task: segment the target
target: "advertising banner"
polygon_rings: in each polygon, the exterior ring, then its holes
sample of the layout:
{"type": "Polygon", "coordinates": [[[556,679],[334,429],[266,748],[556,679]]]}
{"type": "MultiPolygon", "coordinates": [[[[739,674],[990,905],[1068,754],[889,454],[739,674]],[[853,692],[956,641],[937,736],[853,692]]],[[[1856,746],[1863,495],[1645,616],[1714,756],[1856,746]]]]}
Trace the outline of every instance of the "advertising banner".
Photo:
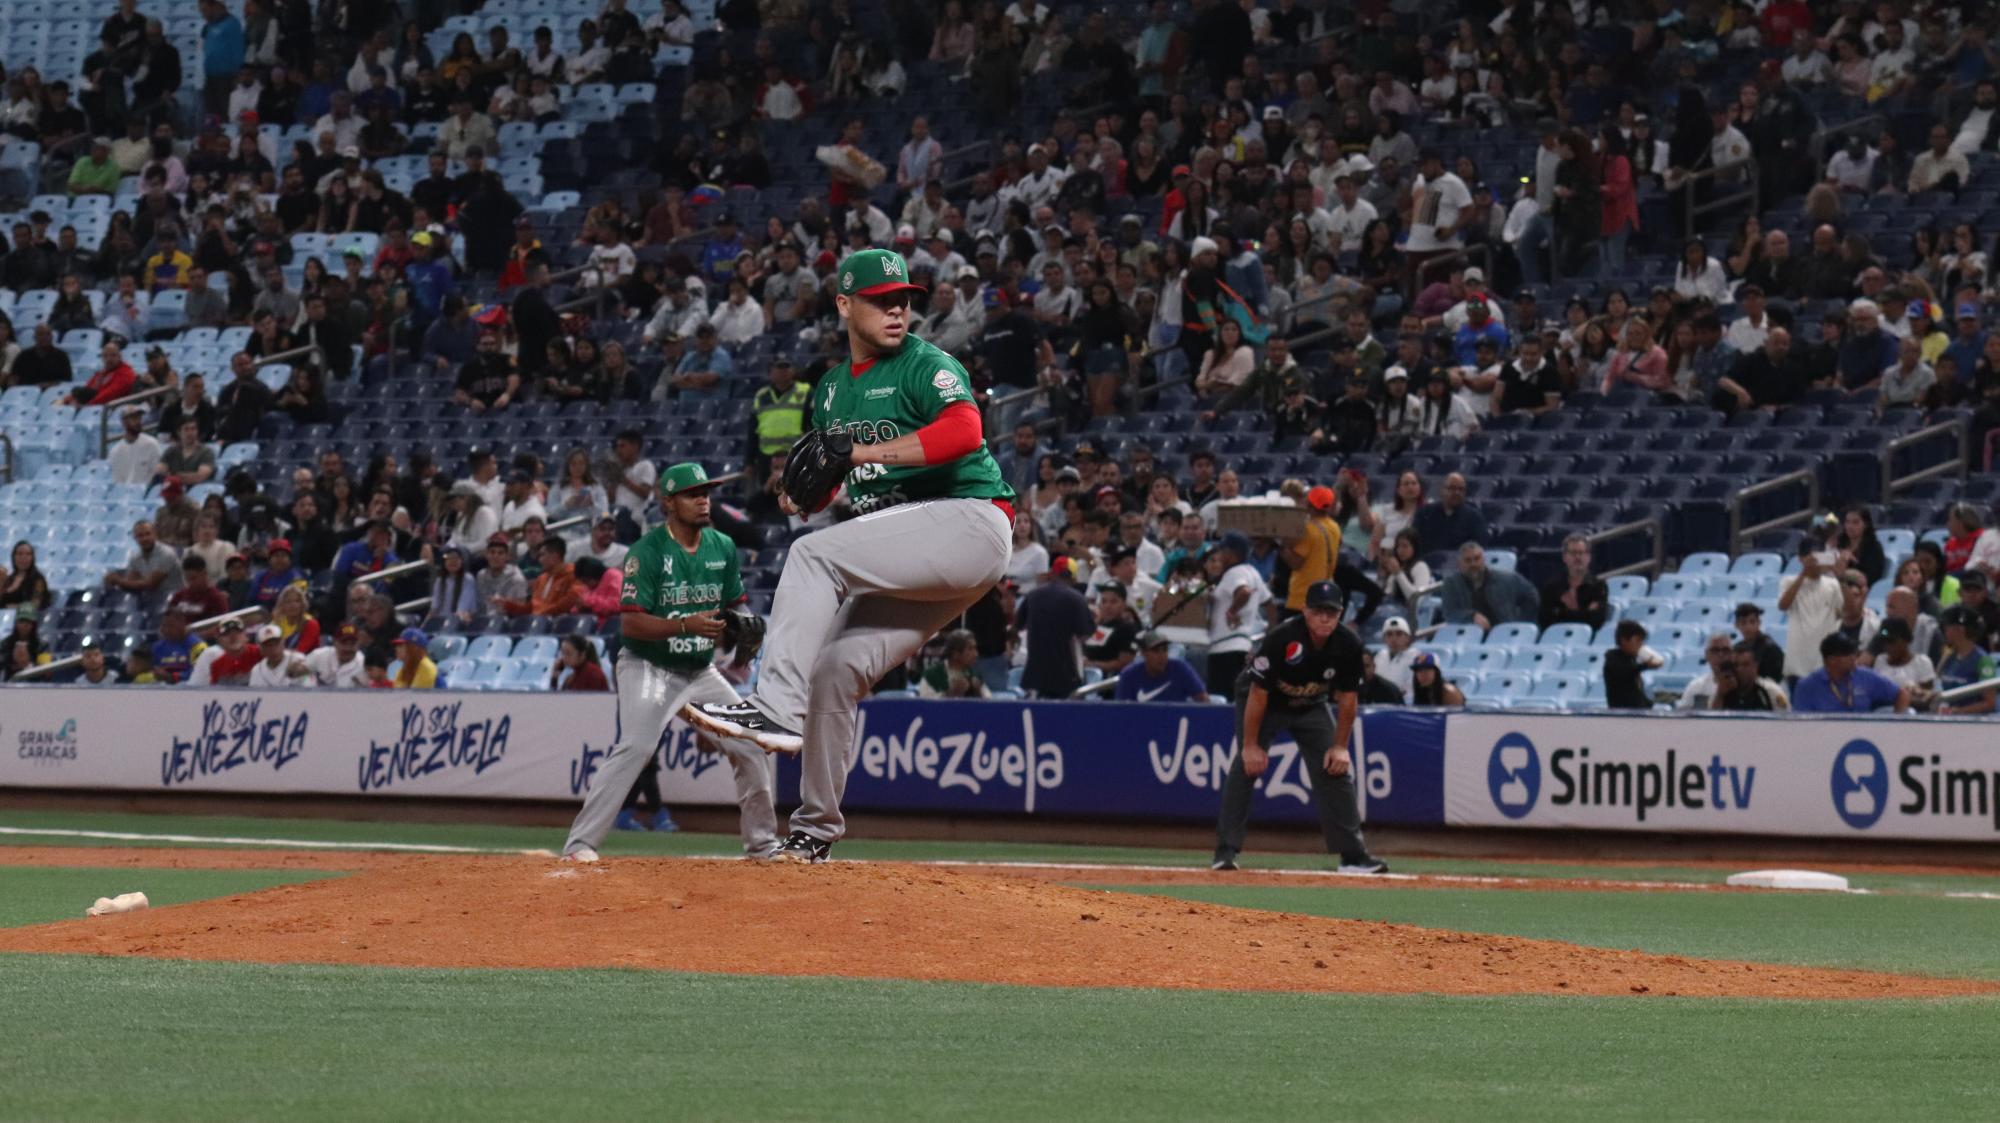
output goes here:
{"type": "MultiPolygon", "coordinates": [[[[478,692],[196,690],[192,688],[105,691],[73,687],[22,687],[0,691],[0,786],[580,800],[613,741],[616,721],[611,695],[478,692]]],[[[670,803],[734,804],[733,779],[721,755],[698,752],[691,732],[676,723],[665,737],[661,786],[670,803]]]]}
{"type": "Polygon", "coordinates": [[[1810,717],[1549,715],[1491,712],[1451,714],[1445,729],[1445,818],[1449,824],[1468,825],[1991,841],[2000,838],[2000,729],[1991,722],[1810,717]]]}
{"type": "MultiPolygon", "coordinates": [[[[612,744],[616,723],[612,696],[490,692],[142,690],[37,687],[0,690],[0,786],[580,800],[612,744]]],[[[1231,709],[1222,706],[1039,702],[951,702],[872,698],[862,706],[845,805],[849,809],[1214,822],[1221,788],[1237,752],[1231,709]]],[[[1386,712],[1366,715],[1356,739],[1364,814],[1373,822],[1438,823],[1444,808],[1442,715],[1386,712]]],[[[661,785],[670,804],[734,804],[731,772],[721,755],[700,752],[691,733],[675,722],[665,738],[661,785]]],[[[1258,782],[1252,816],[1262,822],[1317,822],[1298,745],[1286,738],[1271,746],[1271,767],[1258,782]]],[[[784,758],[779,767],[780,805],[796,803],[797,762],[784,758]]]]}

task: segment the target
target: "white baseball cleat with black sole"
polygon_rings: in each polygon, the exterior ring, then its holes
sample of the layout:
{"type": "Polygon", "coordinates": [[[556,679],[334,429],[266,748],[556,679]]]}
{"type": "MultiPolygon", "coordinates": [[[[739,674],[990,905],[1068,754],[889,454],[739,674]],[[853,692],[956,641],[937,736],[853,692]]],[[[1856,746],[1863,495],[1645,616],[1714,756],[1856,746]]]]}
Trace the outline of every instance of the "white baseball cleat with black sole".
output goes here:
{"type": "Polygon", "coordinates": [[[831,843],[816,839],[803,832],[795,830],[791,832],[781,847],[769,859],[775,862],[801,864],[819,864],[828,861],[831,843]]]}
{"type": "Polygon", "coordinates": [[[777,752],[796,755],[802,750],[803,739],[799,734],[778,724],[749,702],[740,702],[731,704],[691,703],[683,706],[680,716],[698,728],[721,737],[745,740],[755,744],[767,752],[777,752]]]}

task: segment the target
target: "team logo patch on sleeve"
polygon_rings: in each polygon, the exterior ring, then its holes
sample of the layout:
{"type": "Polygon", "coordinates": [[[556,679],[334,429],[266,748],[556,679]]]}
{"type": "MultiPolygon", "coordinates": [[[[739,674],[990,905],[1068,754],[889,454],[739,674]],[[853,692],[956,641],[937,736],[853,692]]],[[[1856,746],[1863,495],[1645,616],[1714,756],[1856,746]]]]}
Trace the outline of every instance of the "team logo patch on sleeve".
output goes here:
{"type": "Polygon", "coordinates": [[[954,373],[947,369],[939,369],[932,378],[932,384],[939,392],[939,396],[945,399],[966,397],[962,383],[954,373]]]}
{"type": "Polygon", "coordinates": [[[640,572],[641,564],[639,559],[636,555],[628,554],[623,567],[623,571],[626,576],[635,576],[640,572]]]}
{"type": "Polygon", "coordinates": [[[1253,663],[1253,669],[1259,673],[1267,671],[1269,667],[1269,662],[1267,658],[1263,656],[1258,656],[1253,663]]]}

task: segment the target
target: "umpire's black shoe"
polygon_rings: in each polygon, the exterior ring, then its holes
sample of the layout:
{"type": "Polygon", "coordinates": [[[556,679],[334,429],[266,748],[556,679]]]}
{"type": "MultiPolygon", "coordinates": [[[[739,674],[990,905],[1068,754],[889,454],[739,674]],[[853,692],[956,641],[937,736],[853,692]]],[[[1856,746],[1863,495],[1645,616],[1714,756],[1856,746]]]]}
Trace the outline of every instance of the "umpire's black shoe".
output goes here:
{"type": "Polygon", "coordinates": [[[682,707],[681,716],[691,724],[710,733],[723,737],[750,741],[766,751],[796,754],[802,750],[803,740],[799,734],[776,723],[755,706],[746,701],[730,704],[690,703],[682,707]]]}
{"type": "Polygon", "coordinates": [[[831,843],[816,839],[801,831],[793,830],[780,848],[771,857],[771,861],[801,864],[818,864],[828,861],[831,843]]]}
{"type": "Polygon", "coordinates": [[[1232,857],[1216,856],[1211,863],[1211,871],[1235,871],[1239,868],[1235,861],[1232,857]]]}
{"type": "Polygon", "coordinates": [[[1364,854],[1354,858],[1343,858],[1337,871],[1344,874],[1384,874],[1389,872],[1389,865],[1382,860],[1369,854],[1364,854]]]}

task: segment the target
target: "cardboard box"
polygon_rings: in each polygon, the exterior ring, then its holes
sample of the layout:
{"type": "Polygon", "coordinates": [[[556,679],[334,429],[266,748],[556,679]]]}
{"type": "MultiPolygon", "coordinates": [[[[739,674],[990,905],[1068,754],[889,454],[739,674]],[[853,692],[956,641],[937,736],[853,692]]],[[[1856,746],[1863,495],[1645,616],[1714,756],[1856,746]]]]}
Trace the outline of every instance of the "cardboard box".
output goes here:
{"type": "Polygon", "coordinates": [[[1205,639],[1208,624],[1208,590],[1204,584],[1186,588],[1175,585],[1156,594],[1154,628],[1192,628],[1201,630],[1205,639]],[[1164,616],[1156,615],[1161,608],[1167,610],[1164,616]]]}
{"type": "Polygon", "coordinates": [[[1271,498],[1225,500],[1217,506],[1217,521],[1220,532],[1239,531],[1252,537],[1269,537],[1283,542],[1295,539],[1304,532],[1307,519],[1307,510],[1288,500],[1271,498]]]}

